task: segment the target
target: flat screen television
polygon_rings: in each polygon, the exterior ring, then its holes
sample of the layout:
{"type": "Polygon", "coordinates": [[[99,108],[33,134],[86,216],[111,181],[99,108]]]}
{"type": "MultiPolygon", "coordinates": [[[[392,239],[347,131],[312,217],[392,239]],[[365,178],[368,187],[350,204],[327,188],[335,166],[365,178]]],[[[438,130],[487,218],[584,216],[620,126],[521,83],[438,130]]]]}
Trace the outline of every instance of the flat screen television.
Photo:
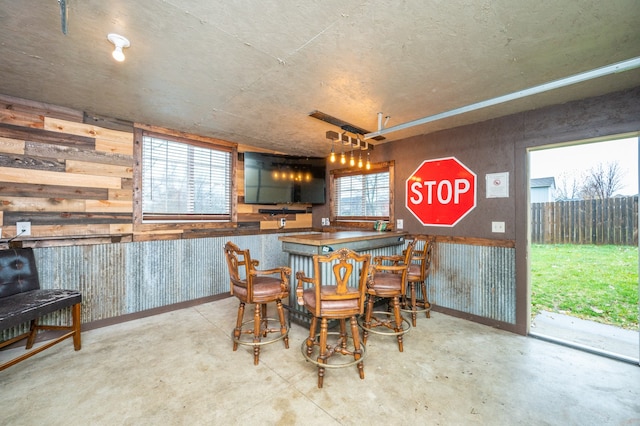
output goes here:
{"type": "Polygon", "coordinates": [[[325,204],[325,191],[326,159],[321,157],[307,157],[282,155],[253,152],[244,152],[244,203],[249,204],[290,204],[294,203],[309,204],[325,204]]]}

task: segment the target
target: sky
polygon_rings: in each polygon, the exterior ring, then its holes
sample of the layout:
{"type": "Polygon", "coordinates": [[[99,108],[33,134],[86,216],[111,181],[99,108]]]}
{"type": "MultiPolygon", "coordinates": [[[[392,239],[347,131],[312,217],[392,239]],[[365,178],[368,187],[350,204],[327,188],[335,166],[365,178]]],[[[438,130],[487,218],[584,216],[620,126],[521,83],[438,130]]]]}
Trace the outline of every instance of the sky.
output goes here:
{"type": "Polygon", "coordinates": [[[560,174],[564,172],[578,177],[582,173],[601,163],[605,165],[617,160],[623,173],[622,184],[625,185],[615,192],[620,195],[633,195],[638,194],[638,137],[625,139],[577,145],[533,151],[530,154],[530,178],[555,177],[557,184],[560,174]]]}

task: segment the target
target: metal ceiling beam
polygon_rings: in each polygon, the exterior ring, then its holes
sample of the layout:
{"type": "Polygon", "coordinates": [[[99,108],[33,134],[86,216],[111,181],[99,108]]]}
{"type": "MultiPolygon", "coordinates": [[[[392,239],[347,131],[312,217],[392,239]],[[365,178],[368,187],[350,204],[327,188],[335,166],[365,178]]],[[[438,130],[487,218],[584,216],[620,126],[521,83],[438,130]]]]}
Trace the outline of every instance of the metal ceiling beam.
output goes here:
{"type": "Polygon", "coordinates": [[[382,135],[458,115],[480,109],[537,94],[589,80],[607,75],[626,71],[640,67],[640,57],[636,57],[631,59],[619,62],[592,70],[536,86],[509,94],[476,103],[401,124],[387,128],[379,128],[378,131],[364,134],[364,139],[374,139],[382,135]]]}

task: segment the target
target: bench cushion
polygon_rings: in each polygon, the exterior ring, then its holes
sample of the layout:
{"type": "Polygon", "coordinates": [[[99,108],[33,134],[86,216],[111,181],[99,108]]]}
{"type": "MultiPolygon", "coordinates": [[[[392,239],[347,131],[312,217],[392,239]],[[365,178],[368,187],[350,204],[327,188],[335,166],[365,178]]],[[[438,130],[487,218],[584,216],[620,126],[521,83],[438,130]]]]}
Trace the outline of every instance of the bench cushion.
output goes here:
{"type": "Polygon", "coordinates": [[[40,289],[14,294],[10,296],[0,298],[0,329],[5,329],[19,325],[37,318],[43,315],[71,306],[77,303],[81,303],[82,297],[80,292],[74,290],[54,289],[40,289]]]}
{"type": "Polygon", "coordinates": [[[35,259],[32,249],[27,248],[23,249],[12,249],[0,251],[0,299],[6,297],[23,292],[39,289],[39,282],[35,259]]]}

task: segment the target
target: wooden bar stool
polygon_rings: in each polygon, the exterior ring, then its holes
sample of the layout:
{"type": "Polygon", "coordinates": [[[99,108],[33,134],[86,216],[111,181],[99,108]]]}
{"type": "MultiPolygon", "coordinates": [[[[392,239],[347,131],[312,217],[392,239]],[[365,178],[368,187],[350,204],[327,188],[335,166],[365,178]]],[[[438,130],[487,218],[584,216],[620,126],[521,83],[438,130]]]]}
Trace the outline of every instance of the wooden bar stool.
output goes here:
{"type": "Polygon", "coordinates": [[[430,271],[433,245],[433,237],[424,235],[407,236],[407,240],[414,240],[416,243],[407,273],[407,293],[402,296],[401,303],[401,308],[403,312],[411,313],[413,327],[416,326],[417,313],[421,312],[425,312],[426,317],[430,318],[431,305],[428,298],[426,280],[430,271]],[[418,293],[417,285],[420,284],[420,297],[418,293]]]}
{"type": "Polygon", "coordinates": [[[403,335],[409,331],[411,326],[407,320],[401,316],[400,299],[405,293],[407,277],[407,272],[413,252],[415,241],[411,241],[402,256],[376,256],[371,269],[371,273],[367,287],[367,305],[365,318],[361,325],[364,331],[363,340],[366,345],[369,332],[377,334],[393,335],[397,337],[399,351],[403,352],[403,335]],[[374,312],[374,302],[380,298],[388,298],[389,308],[387,312],[378,311],[374,312]]]}
{"type": "Polygon", "coordinates": [[[364,379],[363,361],[365,357],[365,346],[361,340],[356,316],[361,315],[364,309],[365,292],[370,260],[370,254],[361,255],[347,248],[343,248],[327,255],[313,255],[313,277],[307,277],[303,271],[297,272],[297,285],[296,292],[298,304],[303,306],[312,314],[309,336],[303,343],[301,349],[306,359],[318,366],[318,387],[322,389],[325,368],[339,368],[357,365],[360,378],[364,379]],[[333,363],[328,362],[335,354],[353,357],[353,361],[333,363]],[[329,320],[338,320],[339,332],[328,332],[329,320]],[[346,319],[350,320],[351,337],[347,334],[346,319]],[[320,319],[320,332],[316,333],[318,321],[320,319]],[[330,342],[327,336],[338,336],[330,342]]]}
{"type": "Polygon", "coordinates": [[[236,326],[232,332],[233,346],[233,351],[237,350],[239,344],[253,346],[254,358],[254,366],[259,364],[260,346],[280,340],[284,341],[285,348],[289,348],[288,341],[289,328],[285,320],[282,299],[288,299],[290,289],[289,278],[291,271],[289,267],[282,267],[266,270],[257,270],[260,261],[251,259],[249,249],[243,250],[231,242],[227,242],[224,248],[225,255],[230,277],[230,292],[240,300],[237,316],[236,326]],[[269,321],[275,321],[275,319],[267,317],[267,303],[275,303],[278,315],[279,327],[274,329],[269,326],[269,321]],[[244,311],[246,303],[255,304],[253,319],[243,323],[244,311]],[[243,326],[253,321],[253,329],[243,330],[243,326]],[[274,337],[266,339],[272,333],[279,333],[274,337]]]}

